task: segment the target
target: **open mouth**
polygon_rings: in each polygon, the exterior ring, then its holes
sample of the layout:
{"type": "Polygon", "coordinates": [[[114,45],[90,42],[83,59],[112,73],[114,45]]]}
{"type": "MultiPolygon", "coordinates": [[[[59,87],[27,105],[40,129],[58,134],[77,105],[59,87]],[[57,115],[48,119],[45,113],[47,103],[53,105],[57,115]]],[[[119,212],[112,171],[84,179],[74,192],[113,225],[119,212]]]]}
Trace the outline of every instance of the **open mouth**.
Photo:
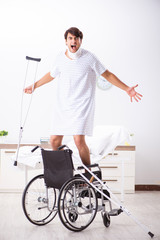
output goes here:
{"type": "Polygon", "coordinates": [[[71,45],[71,48],[74,50],[76,50],[76,45],[71,45]]]}

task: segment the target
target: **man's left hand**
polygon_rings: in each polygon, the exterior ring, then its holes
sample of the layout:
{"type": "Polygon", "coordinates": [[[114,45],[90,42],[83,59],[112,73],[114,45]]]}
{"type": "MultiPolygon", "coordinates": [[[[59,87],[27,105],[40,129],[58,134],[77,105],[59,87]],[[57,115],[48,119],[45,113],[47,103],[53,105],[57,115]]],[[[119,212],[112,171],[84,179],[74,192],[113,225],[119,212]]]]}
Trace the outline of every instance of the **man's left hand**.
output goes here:
{"type": "Polygon", "coordinates": [[[140,101],[143,96],[135,91],[135,89],[138,85],[138,84],[132,87],[129,87],[126,92],[127,92],[127,93],[130,97],[131,102],[132,102],[132,98],[134,98],[136,102],[137,101],[138,103],[139,99],[140,101]]]}

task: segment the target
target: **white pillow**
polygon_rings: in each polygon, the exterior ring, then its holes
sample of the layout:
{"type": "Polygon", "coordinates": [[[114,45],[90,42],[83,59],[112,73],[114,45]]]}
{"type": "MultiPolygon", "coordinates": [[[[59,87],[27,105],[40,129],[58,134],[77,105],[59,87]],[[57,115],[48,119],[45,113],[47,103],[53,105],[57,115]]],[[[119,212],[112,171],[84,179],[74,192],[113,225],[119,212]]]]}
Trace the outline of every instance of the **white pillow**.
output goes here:
{"type": "Polygon", "coordinates": [[[107,144],[109,144],[109,143],[111,140],[113,133],[109,133],[108,135],[107,133],[105,137],[105,135],[101,136],[94,136],[90,138],[90,139],[89,141],[87,137],[86,140],[86,142],[89,147],[91,155],[92,154],[97,155],[101,155],[103,152],[107,144]]]}
{"type": "Polygon", "coordinates": [[[121,144],[126,140],[129,138],[129,132],[125,127],[121,126],[114,126],[106,125],[104,126],[97,126],[95,127],[93,132],[93,136],[91,139],[90,147],[90,151],[92,154],[99,155],[97,154],[105,155],[114,150],[117,145],[121,144]]]}

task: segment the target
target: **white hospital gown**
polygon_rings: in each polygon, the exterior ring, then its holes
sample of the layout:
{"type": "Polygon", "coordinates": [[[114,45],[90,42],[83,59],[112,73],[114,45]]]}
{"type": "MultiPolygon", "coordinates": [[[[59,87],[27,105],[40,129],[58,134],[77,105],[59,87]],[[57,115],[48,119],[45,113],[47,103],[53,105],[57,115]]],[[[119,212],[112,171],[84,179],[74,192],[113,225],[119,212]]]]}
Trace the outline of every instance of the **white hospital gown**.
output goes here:
{"type": "Polygon", "coordinates": [[[65,135],[69,136],[78,135],[85,135],[92,136],[94,118],[95,100],[96,76],[100,75],[105,72],[106,69],[94,55],[88,51],[83,48],[81,55],[78,59],[74,60],[69,59],[65,54],[65,51],[61,52],[57,57],[50,74],[53,78],[58,77],[57,85],[56,100],[53,107],[53,115],[51,131],[51,135],[65,135]]]}

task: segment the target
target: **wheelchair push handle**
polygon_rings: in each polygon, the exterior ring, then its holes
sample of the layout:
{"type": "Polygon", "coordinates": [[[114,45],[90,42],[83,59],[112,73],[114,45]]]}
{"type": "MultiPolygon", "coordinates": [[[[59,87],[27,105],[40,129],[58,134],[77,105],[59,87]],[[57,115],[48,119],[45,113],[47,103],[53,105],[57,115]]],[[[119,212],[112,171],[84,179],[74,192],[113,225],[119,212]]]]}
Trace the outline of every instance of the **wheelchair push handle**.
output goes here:
{"type": "MultiPolygon", "coordinates": [[[[37,146],[34,147],[31,151],[32,153],[38,149],[39,148],[43,149],[41,147],[37,145],[37,146]]],[[[67,148],[69,149],[67,145],[63,145],[57,148],[59,151],[66,147],[67,148]]]]}
{"type": "Polygon", "coordinates": [[[64,145],[60,146],[56,149],[61,150],[66,147],[67,148],[69,149],[67,145],[64,145]]]}
{"type": "Polygon", "coordinates": [[[31,151],[32,153],[37,150],[40,146],[37,145],[37,146],[32,149],[31,151]]]}

